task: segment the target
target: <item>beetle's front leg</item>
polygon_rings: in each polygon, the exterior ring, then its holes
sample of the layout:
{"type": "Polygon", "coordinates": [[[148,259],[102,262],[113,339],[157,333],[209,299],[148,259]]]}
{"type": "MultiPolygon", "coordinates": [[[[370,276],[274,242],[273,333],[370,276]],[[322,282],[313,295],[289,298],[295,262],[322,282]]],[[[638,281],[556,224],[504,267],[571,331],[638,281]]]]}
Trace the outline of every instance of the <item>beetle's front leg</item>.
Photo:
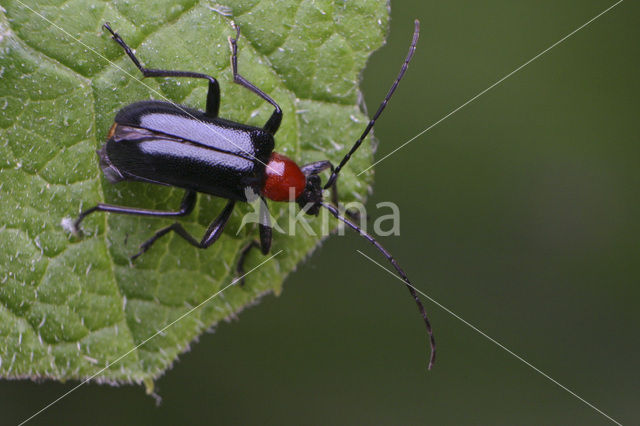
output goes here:
{"type": "Polygon", "coordinates": [[[131,260],[134,260],[147,251],[158,239],[172,231],[176,233],[192,245],[201,249],[205,249],[215,243],[222,233],[231,215],[235,204],[235,200],[230,200],[220,214],[211,224],[200,241],[193,237],[181,224],[177,222],[156,232],[152,237],[140,246],[140,251],[131,257],[131,260]]]}
{"type": "Polygon", "coordinates": [[[240,28],[233,23],[236,33],[236,37],[234,38],[229,37],[229,44],[230,42],[232,52],[231,61],[234,82],[246,88],[271,104],[275,109],[271,116],[265,125],[263,129],[272,135],[276,133],[282,121],[282,111],[279,105],[268,95],[245,78],[238,73],[237,56],[237,43],[240,36],[240,28]]]}
{"type": "Polygon", "coordinates": [[[208,80],[209,84],[206,107],[206,115],[210,117],[218,117],[220,101],[220,94],[219,83],[214,77],[198,72],[167,70],[145,68],[137,58],[132,50],[121,37],[120,35],[111,28],[108,22],[102,26],[111,33],[112,39],[118,43],[143,75],[145,77],[176,77],[199,78],[208,80]]]}

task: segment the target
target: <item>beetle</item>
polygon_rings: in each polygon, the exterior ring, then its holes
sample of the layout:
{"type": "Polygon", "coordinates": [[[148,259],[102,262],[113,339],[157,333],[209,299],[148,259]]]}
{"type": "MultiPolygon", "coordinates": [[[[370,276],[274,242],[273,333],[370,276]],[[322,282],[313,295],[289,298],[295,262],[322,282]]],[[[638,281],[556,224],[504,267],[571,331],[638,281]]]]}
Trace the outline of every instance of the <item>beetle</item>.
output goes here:
{"type": "Polygon", "coordinates": [[[340,172],[371,130],[389,101],[406,71],[415,51],[419,35],[419,21],[416,19],[409,51],[396,78],[376,112],[350,150],[336,167],[329,161],[319,161],[300,166],[285,156],[274,151],[274,137],[280,125],[283,115],[281,108],[272,98],[238,73],[238,41],[241,31],[234,23],[235,37],[229,37],[233,81],[249,90],[273,106],[274,110],[264,127],[255,127],[218,117],[220,101],[220,86],[215,78],[199,72],[153,69],[144,67],[118,33],[113,30],[108,22],[103,25],[113,40],[119,44],[144,77],[171,77],[204,79],[209,81],[205,112],[166,101],[149,100],[132,103],[118,111],[103,147],[97,151],[101,168],[107,180],[113,183],[124,181],[136,181],[182,188],[185,194],[177,211],[163,211],[99,203],[95,206],[83,211],[73,223],[74,230],[78,232],[81,222],[89,215],[98,211],[141,216],[170,217],[185,216],[193,211],[198,192],[228,199],[223,211],[212,221],[201,240],[196,239],[178,222],[161,229],[140,246],[140,251],[132,257],[132,261],[148,250],[159,238],[173,231],[193,246],[206,249],[217,241],[229,219],[236,203],[248,201],[247,194],[254,193],[262,198],[259,228],[259,241],[253,240],[241,250],[237,267],[238,274],[243,276],[243,265],[250,250],[259,247],[265,256],[271,249],[272,231],[264,198],[278,202],[295,201],[308,215],[317,216],[322,207],[373,244],[392,265],[404,282],[416,303],[426,326],[431,350],[428,366],[430,370],[435,360],[435,340],[428,317],[422,304],[406,274],[389,252],[369,234],[339,212],[336,183],[340,172]],[[328,181],[322,186],[319,174],[327,170],[332,171],[328,181]],[[323,190],[330,190],[332,203],[323,201],[323,190]]]}

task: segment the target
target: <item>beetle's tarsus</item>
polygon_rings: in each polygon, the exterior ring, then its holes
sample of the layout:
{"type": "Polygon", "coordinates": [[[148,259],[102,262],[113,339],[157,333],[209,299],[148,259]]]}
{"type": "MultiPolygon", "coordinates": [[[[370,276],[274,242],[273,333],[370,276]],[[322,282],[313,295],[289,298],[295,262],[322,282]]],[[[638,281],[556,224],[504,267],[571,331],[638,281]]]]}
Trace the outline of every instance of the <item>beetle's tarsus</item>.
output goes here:
{"type": "Polygon", "coordinates": [[[167,228],[164,228],[158,232],[152,237],[139,246],[140,251],[130,257],[130,261],[134,261],[138,258],[143,254],[147,252],[148,250],[153,244],[157,239],[168,232],[167,228]]]}
{"type": "Polygon", "coordinates": [[[75,224],[75,221],[68,217],[66,217],[61,220],[60,224],[63,229],[73,236],[77,238],[81,236],[81,232],[75,224]]]}
{"type": "Polygon", "coordinates": [[[83,231],[80,228],[73,226],[71,230],[72,235],[78,238],[82,238],[84,235],[83,231]]]}
{"type": "Polygon", "coordinates": [[[75,223],[76,221],[71,222],[70,231],[74,236],[79,237],[83,236],[82,228],[81,230],[78,225],[75,223]]]}
{"type": "Polygon", "coordinates": [[[241,287],[244,287],[245,281],[245,275],[244,264],[249,253],[254,247],[256,248],[260,247],[260,243],[256,239],[252,240],[246,245],[241,249],[239,258],[236,267],[236,272],[238,283],[241,287]]]}
{"type": "Polygon", "coordinates": [[[111,33],[113,39],[115,40],[120,37],[119,36],[111,27],[109,22],[105,22],[105,24],[103,24],[103,29],[104,27],[107,31],[111,33]]]}
{"type": "Polygon", "coordinates": [[[235,38],[231,38],[230,36],[230,40],[232,40],[234,44],[236,44],[240,37],[240,30],[239,26],[234,22],[236,21],[231,21],[231,24],[233,28],[236,32],[236,34],[235,38]]]}
{"type": "Polygon", "coordinates": [[[155,241],[154,237],[139,246],[139,252],[131,256],[130,255],[130,260],[133,262],[148,250],[155,241]]]}
{"type": "Polygon", "coordinates": [[[144,253],[146,252],[146,248],[143,248],[143,246],[140,246],[141,250],[137,253],[129,257],[132,262],[134,261],[144,253]]]}

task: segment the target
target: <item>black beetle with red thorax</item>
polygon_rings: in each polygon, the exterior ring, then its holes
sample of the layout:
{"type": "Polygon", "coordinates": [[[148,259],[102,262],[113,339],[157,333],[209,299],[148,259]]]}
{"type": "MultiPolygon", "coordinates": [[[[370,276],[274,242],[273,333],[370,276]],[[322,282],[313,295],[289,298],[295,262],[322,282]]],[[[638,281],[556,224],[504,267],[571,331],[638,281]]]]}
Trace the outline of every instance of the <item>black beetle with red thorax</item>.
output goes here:
{"type": "MultiPolygon", "coordinates": [[[[320,161],[300,166],[290,159],[274,151],[274,138],[282,119],[282,110],[274,100],[238,73],[237,60],[237,43],[240,33],[236,26],[236,38],[229,38],[232,52],[231,60],[234,82],[243,86],[272,105],[275,109],[263,128],[255,127],[219,118],[220,88],[216,78],[198,72],[166,70],[145,68],[122,38],[106,22],[104,26],[145,77],[175,77],[200,78],[209,81],[205,112],[165,101],[141,101],[126,106],[117,113],[106,143],[98,152],[103,173],[110,182],[138,181],[182,188],[186,191],[178,211],[163,211],[113,205],[101,203],[82,212],[73,224],[76,231],[85,217],[97,211],[143,216],[172,217],[188,215],[195,206],[197,193],[203,193],[227,199],[227,204],[210,225],[201,239],[196,239],[177,222],[158,231],[140,246],[140,251],[131,258],[136,258],[149,249],[159,238],[173,231],[195,247],[206,249],[218,240],[230,216],[237,201],[246,202],[249,192],[276,202],[296,201],[307,214],[316,216],[322,207],[373,244],[388,260],[403,280],[415,301],[424,320],[429,337],[431,352],[428,366],[430,370],[435,360],[435,340],[424,308],[407,276],[390,253],[371,236],[354,223],[338,212],[336,183],[339,173],[369,133],[400,82],[415,51],[419,33],[419,23],[416,19],[414,32],[409,51],[398,75],[381,104],[361,135],[336,168],[328,161],[320,161]],[[319,174],[330,169],[331,175],[323,187],[319,174]],[[326,189],[331,190],[331,203],[324,201],[322,192],[326,189]]],[[[259,247],[264,255],[270,251],[272,235],[268,211],[260,211],[259,242],[255,240],[243,248],[237,267],[238,274],[242,275],[244,261],[252,248],[259,247]]]]}

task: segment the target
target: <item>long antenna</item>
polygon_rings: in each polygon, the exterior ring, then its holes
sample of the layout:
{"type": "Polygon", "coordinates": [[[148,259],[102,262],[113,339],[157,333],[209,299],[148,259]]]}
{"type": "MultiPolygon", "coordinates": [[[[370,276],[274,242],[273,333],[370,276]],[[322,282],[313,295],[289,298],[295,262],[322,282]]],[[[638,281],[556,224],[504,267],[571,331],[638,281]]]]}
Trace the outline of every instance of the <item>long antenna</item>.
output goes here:
{"type": "Polygon", "coordinates": [[[343,167],[349,160],[353,154],[360,146],[365,138],[369,133],[386,106],[404,75],[414,54],[419,36],[420,24],[417,18],[414,22],[414,31],[412,40],[409,51],[398,75],[378,109],[359,138],[355,143],[351,149],[345,156],[337,167],[335,168],[326,184],[325,183],[324,189],[331,187],[343,167]]]}
{"type": "Polygon", "coordinates": [[[430,346],[431,352],[429,360],[428,368],[430,371],[435,362],[436,354],[436,344],[431,325],[425,310],[416,292],[406,274],[402,269],[397,262],[389,252],[369,234],[367,233],[358,226],[344,217],[340,215],[337,209],[333,205],[322,202],[319,203],[328,210],[335,217],[357,232],[375,246],[384,256],[390,262],[404,282],[411,295],[416,303],[425,323],[430,342],[430,346]]]}

